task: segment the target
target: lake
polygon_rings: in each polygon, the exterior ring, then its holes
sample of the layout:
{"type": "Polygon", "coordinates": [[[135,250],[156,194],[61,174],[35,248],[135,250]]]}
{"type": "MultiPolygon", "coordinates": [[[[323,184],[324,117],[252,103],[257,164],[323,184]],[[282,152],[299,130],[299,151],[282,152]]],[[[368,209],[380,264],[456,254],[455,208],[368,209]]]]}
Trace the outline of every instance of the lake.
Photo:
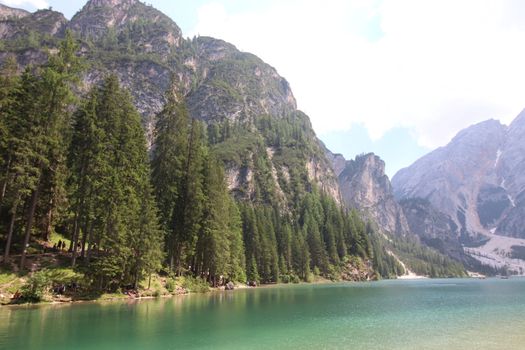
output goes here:
{"type": "Polygon", "coordinates": [[[493,279],[482,280],[468,279],[396,281],[281,286],[176,297],[167,299],[126,302],[84,303],[70,305],[56,305],[21,307],[0,307],[0,349],[100,350],[115,349],[354,349],[525,349],[525,278],[507,280],[493,279]]]}

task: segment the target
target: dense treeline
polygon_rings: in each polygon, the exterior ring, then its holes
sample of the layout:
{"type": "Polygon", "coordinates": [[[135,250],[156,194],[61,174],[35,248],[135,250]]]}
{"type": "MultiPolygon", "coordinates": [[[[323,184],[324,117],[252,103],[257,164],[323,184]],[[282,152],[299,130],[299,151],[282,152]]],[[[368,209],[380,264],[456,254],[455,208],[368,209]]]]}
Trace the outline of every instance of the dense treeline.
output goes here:
{"type": "Polygon", "coordinates": [[[413,238],[407,237],[403,238],[396,238],[392,243],[392,249],[396,254],[411,270],[419,275],[429,276],[433,278],[442,277],[460,277],[466,275],[465,270],[462,264],[447,257],[429,248],[422,245],[413,238]]]}
{"type": "Polygon", "coordinates": [[[52,228],[58,220],[58,214],[63,207],[65,199],[65,182],[67,175],[66,162],[71,113],[69,108],[75,100],[70,88],[77,80],[82,65],[76,56],[76,46],[70,36],[61,45],[59,54],[50,57],[49,61],[44,67],[27,67],[21,76],[16,76],[16,63],[9,59],[4,68],[2,79],[3,92],[1,97],[2,129],[2,190],[0,197],[3,213],[8,212],[7,236],[4,251],[4,259],[8,258],[16,225],[22,231],[23,239],[20,265],[24,266],[28,246],[34,226],[38,227],[43,239],[48,239],[52,228]]]}
{"type": "Polygon", "coordinates": [[[69,33],[54,56],[42,67],[29,67],[19,76],[15,60],[7,60],[1,73],[0,102],[0,133],[1,163],[0,222],[4,240],[4,261],[16,262],[22,270],[26,267],[26,254],[35,252],[35,241],[47,242],[56,231],[67,238],[71,265],[87,272],[95,288],[110,291],[125,285],[135,285],[151,273],[163,270],[174,274],[200,277],[215,285],[229,280],[236,281],[268,282],[310,280],[315,274],[338,279],[352,255],[366,260],[373,255],[364,224],[355,213],[348,214],[307,180],[305,158],[313,146],[300,117],[277,118],[263,117],[255,124],[247,119],[232,126],[229,122],[207,126],[189,117],[183,97],[177,93],[176,84],[167,92],[167,103],[157,117],[154,145],[149,155],[139,115],[132,103],[129,93],[121,88],[117,76],[108,76],[100,86],[95,86],[79,101],[74,94],[84,63],[76,56],[77,45],[69,33]],[[224,150],[227,143],[236,144],[240,137],[247,140],[249,150],[238,147],[231,152],[245,170],[254,172],[252,185],[246,180],[245,196],[232,197],[226,184],[224,166],[224,150]],[[266,149],[268,145],[277,148],[276,159],[290,170],[290,181],[276,185],[272,176],[266,149]],[[276,186],[284,188],[286,200],[278,196],[276,186]]]}

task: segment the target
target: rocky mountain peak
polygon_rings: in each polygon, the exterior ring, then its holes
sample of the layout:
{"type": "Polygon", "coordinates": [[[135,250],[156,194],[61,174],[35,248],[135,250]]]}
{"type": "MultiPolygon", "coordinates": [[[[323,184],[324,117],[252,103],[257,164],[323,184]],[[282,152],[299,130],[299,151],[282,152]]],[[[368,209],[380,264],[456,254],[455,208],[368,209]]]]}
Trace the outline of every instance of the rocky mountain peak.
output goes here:
{"type": "Polygon", "coordinates": [[[525,123],[525,109],[523,109],[512,122],[511,124],[518,123],[525,123]]]}
{"type": "Polygon", "coordinates": [[[30,12],[20,9],[13,8],[0,4],[0,20],[6,20],[12,18],[22,18],[30,15],[30,12]]]}
{"type": "Polygon", "coordinates": [[[148,50],[156,50],[156,46],[160,45],[163,51],[165,45],[156,41],[164,41],[171,47],[177,47],[181,44],[182,38],[182,34],[180,28],[166,15],[152,7],[137,0],[90,0],[72,19],[69,25],[70,29],[81,34],[81,36],[95,41],[107,35],[110,30],[114,30],[112,34],[118,35],[125,30],[127,36],[138,41],[143,40],[143,42],[136,42],[137,45],[142,45],[148,50]],[[139,33],[133,33],[135,23],[141,25],[143,30],[139,33]],[[148,38],[144,41],[143,37],[136,38],[132,36],[145,36],[143,32],[148,32],[148,38]]]}
{"type": "Polygon", "coordinates": [[[366,175],[372,176],[377,179],[384,179],[385,175],[385,162],[378,156],[373,153],[367,153],[369,154],[359,155],[354,160],[349,161],[354,165],[361,168],[363,170],[363,174],[368,174],[366,175]]]}
{"type": "Polygon", "coordinates": [[[516,245],[525,244],[525,233],[525,135],[525,111],[522,111],[508,127],[495,120],[488,120],[469,127],[458,133],[449,144],[426,155],[407,168],[400,171],[394,176],[393,181],[396,196],[401,199],[411,228],[416,227],[419,235],[430,239],[438,239],[447,246],[448,254],[454,256],[462,244],[466,246],[464,251],[480,262],[494,267],[513,266],[511,241],[516,245]],[[426,199],[426,205],[420,205],[413,200],[426,199]]]}
{"type": "Polygon", "coordinates": [[[506,126],[502,124],[497,120],[491,119],[476,124],[469,127],[459,132],[452,140],[450,144],[456,144],[463,143],[461,144],[476,146],[485,143],[486,138],[496,138],[501,135],[505,133],[506,126]]]}
{"type": "Polygon", "coordinates": [[[112,7],[110,8],[119,7],[130,7],[135,4],[138,3],[138,0],[89,0],[85,5],[83,10],[90,10],[99,7],[112,7]]]}
{"type": "Polygon", "coordinates": [[[340,188],[344,202],[350,208],[355,208],[378,224],[380,230],[386,233],[398,235],[407,235],[410,231],[402,209],[399,204],[395,201],[389,178],[385,173],[385,163],[380,157],[372,153],[360,155],[353,160],[345,161],[344,168],[342,162],[343,156],[329,153],[329,157],[332,161],[334,170],[338,173],[340,188]]]}
{"type": "Polygon", "coordinates": [[[187,66],[198,73],[200,84],[187,96],[192,116],[204,120],[217,119],[242,120],[251,115],[256,116],[264,115],[285,116],[293,114],[298,109],[289,83],[277,73],[276,69],[272,67],[253,54],[241,52],[232,45],[221,40],[208,37],[198,37],[191,41],[191,45],[194,49],[196,56],[187,61],[187,66]]]}
{"type": "Polygon", "coordinates": [[[524,134],[525,134],[525,108],[512,122],[509,126],[509,134],[513,135],[524,134]]]}
{"type": "MultiPolygon", "coordinates": [[[[345,168],[338,177],[347,180],[343,182],[348,182],[354,184],[348,189],[352,194],[353,202],[357,201],[367,207],[371,207],[384,200],[388,197],[392,196],[392,190],[389,179],[385,174],[385,163],[376,154],[371,153],[363,155],[359,155],[353,160],[347,161],[345,168]]],[[[345,191],[343,189],[343,196],[345,191]]]]}
{"type": "MultiPolygon", "coordinates": [[[[59,36],[63,33],[67,20],[62,13],[47,9],[39,10],[33,13],[0,5],[0,40],[4,40],[9,48],[9,41],[27,42],[26,38],[30,34],[33,39],[43,36],[59,36]]],[[[25,57],[20,57],[19,61],[23,66],[28,58],[26,55],[25,57]]],[[[0,60],[6,52],[7,51],[0,52],[0,60]]]]}

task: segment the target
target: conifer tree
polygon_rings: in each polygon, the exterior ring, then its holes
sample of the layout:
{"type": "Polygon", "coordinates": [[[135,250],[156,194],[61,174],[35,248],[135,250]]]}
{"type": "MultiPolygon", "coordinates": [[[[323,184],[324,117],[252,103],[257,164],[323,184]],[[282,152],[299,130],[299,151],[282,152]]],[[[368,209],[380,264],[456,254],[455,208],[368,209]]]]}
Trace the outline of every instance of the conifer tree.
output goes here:
{"type": "Polygon", "coordinates": [[[17,64],[15,56],[8,56],[0,70],[0,155],[0,211],[3,204],[3,200],[8,186],[11,164],[13,160],[13,154],[10,150],[10,130],[14,127],[13,122],[14,118],[13,114],[13,110],[15,106],[15,96],[18,90],[19,82],[19,78],[17,75],[17,64]]]}
{"type": "Polygon", "coordinates": [[[203,188],[205,199],[203,205],[202,220],[198,237],[196,256],[197,256],[196,263],[198,267],[197,273],[202,272],[210,279],[208,280],[216,287],[219,276],[226,276],[228,273],[228,266],[231,262],[230,249],[228,238],[228,206],[226,187],[224,183],[224,174],[221,167],[210,154],[205,162],[203,188]]]}
{"type": "MultiPolygon", "coordinates": [[[[34,199],[36,194],[43,166],[47,160],[45,156],[46,147],[45,128],[45,120],[41,117],[40,104],[40,98],[41,87],[39,77],[32,73],[31,68],[26,68],[20,79],[20,84],[14,96],[15,102],[10,121],[8,148],[10,163],[5,172],[7,178],[6,195],[9,199],[10,205],[9,209],[10,219],[4,256],[5,260],[9,259],[10,250],[19,208],[30,198],[34,199]]],[[[25,261],[25,248],[29,241],[29,236],[32,226],[26,223],[26,232],[23,249],[21,263],[25,261]]],[[[36,201],[32,200],[32,204],[36,205],[36,201]]],[[[30,207],[29,211],[35,207],[30,207]]]]}
{"type": "Polygon", "coordinates": [[[166,237],[169,265],[174,269],[176,249],[176,240],[174,224],[175,204],[182,204],[184,179],[187,165],[189,132],[189,116],[182,97],[177,94],[174,83],[167,93],[167,102],[162,110],[157,116],[157,121],[154,134],[155,140],[151,162],[152,172],[152,180],[155,191],[161,225],[166,237]]]}

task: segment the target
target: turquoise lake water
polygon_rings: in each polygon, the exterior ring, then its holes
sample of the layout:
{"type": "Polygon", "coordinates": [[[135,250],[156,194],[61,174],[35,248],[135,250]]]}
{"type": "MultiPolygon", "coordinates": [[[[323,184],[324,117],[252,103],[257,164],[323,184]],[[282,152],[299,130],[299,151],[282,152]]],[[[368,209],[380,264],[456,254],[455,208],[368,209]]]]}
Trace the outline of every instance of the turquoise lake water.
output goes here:
{"type": "Polygon", "coordinates": [[[117,349],[355,349],[525,349],[525,279],[452,280],[387,281],[364,283],[283,286],[177,297],[167,299],[132,302],[115,302],[25,307],[0,307],[0,349],[98,350],[117,349]]]}

